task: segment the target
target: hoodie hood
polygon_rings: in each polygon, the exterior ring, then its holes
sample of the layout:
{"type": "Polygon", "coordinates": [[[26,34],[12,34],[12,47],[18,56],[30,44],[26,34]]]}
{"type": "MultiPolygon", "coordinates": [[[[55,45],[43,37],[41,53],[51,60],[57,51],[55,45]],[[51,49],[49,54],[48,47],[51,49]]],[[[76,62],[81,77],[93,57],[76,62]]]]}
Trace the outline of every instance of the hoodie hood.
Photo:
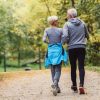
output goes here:
{"type": "Polygon", "coordinates": [[[75,25],[78,26],[82,23],[80,19],[76,18],[72,18],[67,21],[70,22],[75,25]]]}

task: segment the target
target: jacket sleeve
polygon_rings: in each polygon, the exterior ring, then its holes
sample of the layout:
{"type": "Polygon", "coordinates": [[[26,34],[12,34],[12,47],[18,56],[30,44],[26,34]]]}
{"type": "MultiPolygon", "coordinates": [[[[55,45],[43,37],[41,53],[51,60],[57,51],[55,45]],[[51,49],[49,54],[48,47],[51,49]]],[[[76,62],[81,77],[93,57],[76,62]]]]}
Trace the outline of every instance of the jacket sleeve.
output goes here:
{"type": "Polygon", "coordinates": [[[88,41],[89,39],[89,32],[87,27],[85,23],[82,24],[84,24],[85,36],[87,39],[88,41]]]}
{"type": "Polygon", "coordinates": [[[63,27],[63,31],[62,38],[62,43],[69,43],[69,36],[67,23],[65,23],[63,27]]]}
{"type": "Polygon", "coordinates": [[[84,21],[82,21],[84,26],[85,33],[85,37],[86,37],[88,41],[89,39],[89,32],[87,27],[84,21]]]}

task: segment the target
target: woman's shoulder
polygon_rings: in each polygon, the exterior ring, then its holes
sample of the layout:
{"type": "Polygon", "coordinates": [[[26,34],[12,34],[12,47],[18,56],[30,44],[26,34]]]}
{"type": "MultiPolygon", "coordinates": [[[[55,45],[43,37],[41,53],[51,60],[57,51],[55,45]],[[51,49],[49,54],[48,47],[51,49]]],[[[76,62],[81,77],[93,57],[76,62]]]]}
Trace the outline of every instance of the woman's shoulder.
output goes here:
{"type": "Polygon", "coordinates": [[[63,29],[59,27],[58,29],[61,30],[63,29]]]}
{"type": "Polygon", "coordinates": [[[49,27],[44,30],[48,32],[55,30],[58,31],[60,31],[61,33],[62,29],[63,28],[56,27],[49,27]]]}
{"type": "Polygon", "coordinates": [[[45,28],[45,31],[50,30],[50,27],[46,27],[48,28],[45,28]]]}
{"type": "Polygon", "coordinates": [[[58,28],[59,31],[62,32],[63,28],[58,28]]]}

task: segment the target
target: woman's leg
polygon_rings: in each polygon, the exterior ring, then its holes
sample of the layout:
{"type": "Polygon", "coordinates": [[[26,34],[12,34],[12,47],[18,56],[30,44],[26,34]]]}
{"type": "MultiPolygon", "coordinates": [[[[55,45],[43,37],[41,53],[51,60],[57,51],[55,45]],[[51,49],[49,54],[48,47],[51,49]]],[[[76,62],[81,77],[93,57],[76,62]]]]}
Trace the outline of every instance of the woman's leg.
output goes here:
{"type": "Polygon", "coordinates": [[[59,79],[60,81],[61,71],[61,63],[57,65],[55,65],[55,72],[54,81],[54,85],[58,87],[60,87],[58,85],[59,79]]]}
{"type": "Polygon", "coordinates": [[[58,85],[59,80],[61,75],[61,64],[57,65],[54,65],[53,68],[52,68],[55,74],[56,75],[52,74],[53,78],[53,95],[55,95],[56,97],[57,93],[60,93],[60,89],[58,85]]]}
{"type": "Polygon", "coordinates": [[[51,65],[51,74],[53,83],[54,83],[54,79],[55,73],[55,66],[51,65]]]}

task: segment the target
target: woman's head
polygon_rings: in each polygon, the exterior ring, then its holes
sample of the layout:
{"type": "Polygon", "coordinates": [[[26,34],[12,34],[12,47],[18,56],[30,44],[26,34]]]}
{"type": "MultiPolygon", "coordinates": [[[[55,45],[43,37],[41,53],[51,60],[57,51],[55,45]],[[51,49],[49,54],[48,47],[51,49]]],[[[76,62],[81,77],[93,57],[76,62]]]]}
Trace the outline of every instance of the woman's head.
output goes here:
{"type": "Polygon", "coordinates": [[[50,25],[53,26],[58,26],[58,17],[56,16],[49,16],[47,20],[50,25]]]}
{"type": "Polygon", "coordinates": [[[67,17],[68,19],[77,17],[77,10],[74,8],[70,8],[72,9],[68,9],[67,12],[67,17]]]}

